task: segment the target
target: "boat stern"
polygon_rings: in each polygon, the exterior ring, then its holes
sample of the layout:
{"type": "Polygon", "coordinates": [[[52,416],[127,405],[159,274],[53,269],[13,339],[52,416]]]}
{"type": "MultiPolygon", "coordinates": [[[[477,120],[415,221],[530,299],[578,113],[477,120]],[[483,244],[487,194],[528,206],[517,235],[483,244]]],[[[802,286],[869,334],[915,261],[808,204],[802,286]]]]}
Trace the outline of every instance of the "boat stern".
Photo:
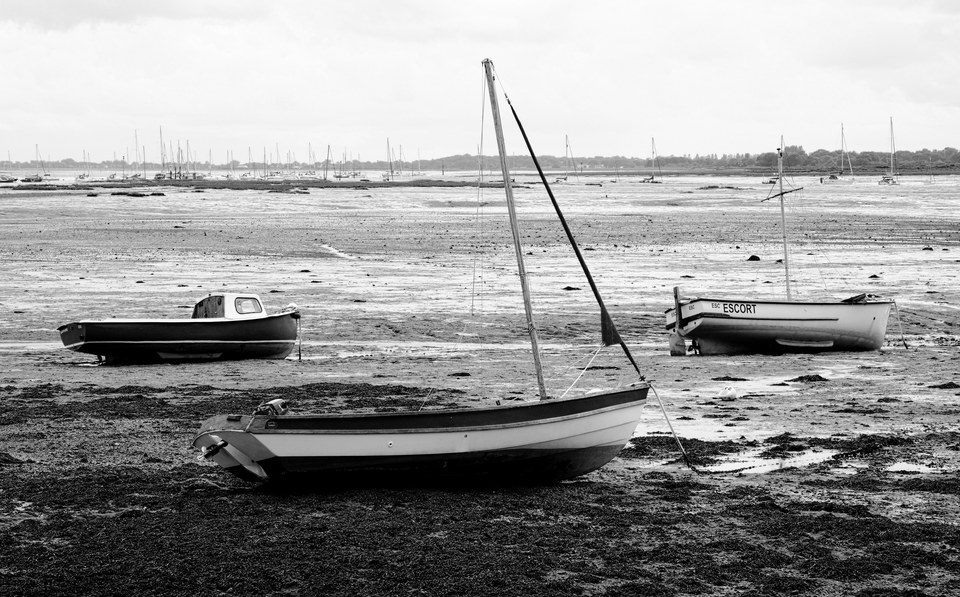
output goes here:
{"type": "Polygon", "coordinates": [[[83,324],[78,322],[71,322],[57,328],[64,347],[74,350],[79,350],[79,347],[82,346],[85,340],[85,329],[83,324]]]}
{"type": "Polygon", "coordinates": [[[270,476],[260,465],[258,461],[272,456],[254,436],[245,431],[253,417],[230,414],[216,416],[204,421],[192,445],[200,450],[198,461],[213,461],[225,470],[247,481],[260,482],[267,480],[270,476]]]}

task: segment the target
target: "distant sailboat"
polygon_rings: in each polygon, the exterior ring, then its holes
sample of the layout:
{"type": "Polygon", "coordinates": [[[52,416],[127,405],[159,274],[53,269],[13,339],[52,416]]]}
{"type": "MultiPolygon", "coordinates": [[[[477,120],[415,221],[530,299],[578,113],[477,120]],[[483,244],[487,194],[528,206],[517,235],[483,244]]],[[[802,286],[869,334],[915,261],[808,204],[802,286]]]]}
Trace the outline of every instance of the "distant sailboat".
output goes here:
{"type": "MultiPolygon", "coordinates": [[[[10,173],[4,172],[0,172],[0,183],[12,183],[17,181],[18,179],[10,173]]],[[[10,153],[8,150],[8,159],[7,161],[11,169],[13,165],[12,159],[10,157],[10,153]]]]}
{"type": "Polygon", "coordinates": [[[837,174],[831,174],[826,177],[820,177],[821,184],[849,184],[855,181],[853,174],[852,165],[846,146],[843,124],[841,122],[841,151],[839,168],[837,174]],[[847,174],[844,173],[844,164],[845,160],[847,167],[847,174]]]}
{"type": "Polygon", "coordinates": [[[34,183],[38,183],[43,182],[48,175],[45,170],[39,151],[38,144],[34,147],[36,152],[37,170],[35,174],[26,176],[21,178],[21,182],[34,183]]]}
{"type": "Polygon", "coordinates": [[[564,182],[568,181],[571,169],[578,182],[579,182],[579,174],[573,156],[569,141],[569,137],[565,135],[565,162],[567,166],[567,171],[564,176],[556,178],[556,182],[564,182]]]}
{"type": "Polygon", "coordinates": [[[890,119],[890,154],[889,169],[888,173],[883,175],[878,183],[881,185],[899,185],[898,174],[896,168],[895,157],[896,153],[892,117],[890,119]]]}
{"type": "Polygon", "coordinates": [[[652,157],[652,165],[653,169],[652,174],[648,177],[644,178],[639,182],[646,183],[653,183],[657,184],[662,183],[662,174],[655,144],[655,140],[651,137],[652,157]]]}

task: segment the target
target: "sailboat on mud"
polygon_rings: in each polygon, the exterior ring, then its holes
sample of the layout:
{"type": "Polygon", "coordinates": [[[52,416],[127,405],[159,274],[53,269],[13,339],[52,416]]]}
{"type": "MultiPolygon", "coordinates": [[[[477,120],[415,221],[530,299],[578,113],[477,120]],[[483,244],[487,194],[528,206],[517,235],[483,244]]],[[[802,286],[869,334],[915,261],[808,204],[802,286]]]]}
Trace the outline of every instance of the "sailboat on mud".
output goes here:
{"type": "Polygon", "coordinates": [[[881,185],[900,185],[896,169],[896,163],[895,158],[896,154],[892,116],[890,119],[890,146],[889,169],[887,173],[882,176],[878,183],[881,185]]]}
{"type": "Polygon", "coordinates": [[[840,162],[838,170],[836,174],[831,174],[825,177],[821,177],[820,182],[823,184],[851,184],[855,182],[853,175],[852,164],[847,150],[844,131],[842,122],[841,125],[841,147],[840,162]],[[847,169],[845,174],[844,170],[845,161],[847,169]]]}
{"type": "Polygon", "coordinates": [[[693,351],[701,355],[749,354],[753,353],[774,354],[801,352],[878,350],[883,344],[892,301],[880,302],[867,301],[865,293],[837,302],[809,302],[792,300],[784,197],[803,188],[783,189],[783,141],[781,146],[778,150],[778,192],[770,195],[764,200],[779,199],[783,242],[783,260],[786,283],[786,301],[758,300],[747,297],[716,296],[683,298],[678,287],[674,287],[674,307],[666,311],[666,329],[671,331],[671,355],[686,354],[686,340],[691,341],[693,351]]]}
{"type": "Polygon", "coordinates": [[[571,170],[579,183],[579,172],[577,168],[569,141],[569,137],[565,135],[565,156],[564,160],[567,167],[567,170],[563,176],[556,177],[555,182],[559,183],[568,181],[571,170]]]}
{"type": "Polygon", "coordinates": [[[662,183],[662,173],[656,149],[654,138],[651,138],[652,156],[652,164],[653,170],[650,176],[641,179],[640,183],[649,183],[658,184],[662,183]]]}
{"type": "Polygon", "coordinates": [[[616,456],[636,430],[649,387],[607,311],[511,104],[511,109],[546,190],[598,302],[603,346],[620,345],[639,376],[637,381],[626,386],[570,398],[549,399],[544,383],[517,220],[491,60],[483,61],[499,152],[505,193],[539,389],[539,400],[506,406],[365,414],[291,414],[280,399],[261,405],[253,415],[219,415],[204,422],[193,443],[204,456],[244,479],[317,483],[328,486],[346,483],[482,483],[487,484],[549,482],[576,477],[603,466],[616,456]]]}

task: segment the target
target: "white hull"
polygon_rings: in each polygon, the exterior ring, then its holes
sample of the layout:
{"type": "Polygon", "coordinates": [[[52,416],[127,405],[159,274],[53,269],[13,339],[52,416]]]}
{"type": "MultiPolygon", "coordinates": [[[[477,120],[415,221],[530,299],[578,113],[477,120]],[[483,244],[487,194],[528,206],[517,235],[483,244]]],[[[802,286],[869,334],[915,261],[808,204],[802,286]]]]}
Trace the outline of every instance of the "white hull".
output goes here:
{"type": "Polygon", "coordinates": [[[855,183],[855,179],[846,177],[825,177],[820,179],[821,184],[834,185],[850,185],[855,183]]]}
{"type": "MultiPolygon", "coordinates": [[[[702,355],[836,351],[879,350],[883,343],[892,302],[872,302],[848,303],[842,302],[754,301],[750,300],[697,298],[682,303],[680,333],[683,338],[690,340],[702,355]]],[[[676,326],[676,308],[666,311],[666,329],[673,330],[676,326]]]]}
{"type": "Polygon", "coordinates": [[[549,481],[575,477],[605,465],[622,449],[638,425],[648,386],[641,383],[629,389],[566,400],[541,401],[494,408],[363,415],[290,415],[216,416],[205,422],[193,444],[225,469],[251,480],[276,480],[295,479],[321,483],[360,480],[369,483],[423,480],[464,482],[549,481]]]}

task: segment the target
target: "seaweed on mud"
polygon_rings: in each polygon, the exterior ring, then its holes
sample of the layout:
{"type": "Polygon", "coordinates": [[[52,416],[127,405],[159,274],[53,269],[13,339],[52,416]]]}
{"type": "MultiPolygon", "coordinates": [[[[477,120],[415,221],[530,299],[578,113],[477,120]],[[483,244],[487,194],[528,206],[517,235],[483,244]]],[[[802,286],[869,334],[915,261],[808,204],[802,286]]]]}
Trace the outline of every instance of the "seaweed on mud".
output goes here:
{"type": "Polygon", "coordinates": [[[810,437],[798,437],[788,432],[764,439],[762,444],[774,446],[767,451],[773,455],[781,455],[787,452],[795,452],[814,447],[835,450],[841,453],[834,457],[839,458],[854,454],[865,454],[878,452],[884,448],[913,445],[917,440],[908,436],[893,435],[863,434],[851,438],[835,437],[826,438],[810,437]]]}
{"type": "Polygon", "coordinates": [[[99,387],[85,388],[84,391],[94,395],[120,394],[136,394],[143,395],[169,392],[169,388],[163,388],[144,386],[125,385],[113,388],[111,387],[99,387]]]}
{"type": "Polygon", "coordinates": [[[108,396],[85,403],[71,403],[65,406],[79,414],[87,414],[105,418],[135,418],[143,416],[147,413],[169,413],[169,403],[161,398],[137,393],[135,394],[123,394],[115,396],[108,396]]]}
{"type": "Polygon", "coordinates": [[[194,421],[223,413],[252,413],[258,404],[278,398],[286,399],[294,411],[307,412],[322,410],[342,411],[359,409],[408,410],[425,406],[440,407],[455,406],[463,391],[451,389],[437,390],[396,385],[333,383],[316,383],[299,386],[286,386],[244,391],[220,390],[207,386],[160,388],[140,386],[99,387],[83,391],[98,397],[91,400],[74,400],[59,402],[52,400],[66,393],[62,386],[54,384],[36,386],[14,398],[23,404],[0,412],[0,426],[22,423],[32,418],[157,418],[194,421]]]}
{"type": "Polygon", "coordinates": [[[829,380],[817,374],[811,375],[805,375],[799,376],[795,378],[786,380],[788,382],[801,382],[808,383],[825,382],[829,381],[829,380]]]}
{"type": "Polygon", "coordinates": [[[845,582],[861,581],[874,576],[889,574],[894,568],[892,563],[877,559],[856,557],[848,558],[840,558],[831,554],[804,562],[800,567],[801,571],[810,576],[845,582]]]}
{"type": "Polygon", "coordinates": [[[651,482],[647,493],[651,494],[659,499],[670,502],[689,502],[696,492],[713,491],[713,486],[693,481],[685,480],[675,480],[671,479],[658,482],[651,482]]]}
{"type": "Polygon", "coordinates": [[[896,484],[901,489],[912,493],[923,492],[945,494],[960,495],[960,476],[955,474],[943,476],[939,474],[937,478],[913,478],[902,481],[896,484]]]}
{"type": "Polygon", "coordinates": [[[940,591],[946,591],[955,590],[959,587],[950,588],[945,586],[937,590],[936,593],[929,593],[918,589],[908,588],[871,587],[863,589],[857,592],[852,594],[852,597],[934,597],[938,595],[948,594],[940,591]]]}
{"type": "MultiPolygon", "coordinates": [[[[677,444],[677,440],[670,436],[646,436],[632,438],[625,448],[619,452],[618,457],[626,459],[659,458],[674,456],[677,461],[682,461],[683,457],[677,444]]],[[[715,442],[696,439],[681,438],[680,442],[691,464],[704,465],[715,463],[720,456],[741,451],[744,445],[733,441],[719,441],[715,442]]]]}
{"type": "Polygon", "coordinates": [[[864,518],[876,517],[876,515],[871,512],[868,507],[862,504],[849,504],[827,501],[798,501],[788,503],[785,507],[789,510],[816,512],[822,512],[843,514],[848,516],[864,518]]]}
{"type": "Polygon", "coordinates": [[[829,411],[833,413],[866,415],[881,414],[885,414],[891,412],[885,409],[877,407],[873,408],[864,408],[846,407],[846,408],[829,411]]]}
{"type": "Polygon", "coordinates": [[[45,383],[23,388],[15,395],[11,398],[28,401],[51,400],[67,393],[67,389],[61,384],[45,383]]]}

